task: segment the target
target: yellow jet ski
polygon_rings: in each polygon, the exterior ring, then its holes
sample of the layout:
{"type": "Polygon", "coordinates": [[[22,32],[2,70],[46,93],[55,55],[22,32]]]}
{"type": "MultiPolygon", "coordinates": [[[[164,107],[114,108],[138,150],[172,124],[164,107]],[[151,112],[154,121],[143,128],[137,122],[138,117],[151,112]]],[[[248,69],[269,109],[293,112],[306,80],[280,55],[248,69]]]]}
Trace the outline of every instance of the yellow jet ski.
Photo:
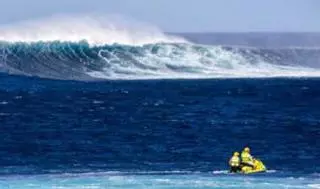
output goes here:
{"type": "Polygon", "coordinates": [[[254,159],[253,164],[254,162],[254,168],[253,168],[249,166],[245,166],[241,167],[241,169],[240,173],[247,174],[257,173],[262,172],[266,172],[267,169],[266,168],[262,161],[258,159],[254,159]]]}

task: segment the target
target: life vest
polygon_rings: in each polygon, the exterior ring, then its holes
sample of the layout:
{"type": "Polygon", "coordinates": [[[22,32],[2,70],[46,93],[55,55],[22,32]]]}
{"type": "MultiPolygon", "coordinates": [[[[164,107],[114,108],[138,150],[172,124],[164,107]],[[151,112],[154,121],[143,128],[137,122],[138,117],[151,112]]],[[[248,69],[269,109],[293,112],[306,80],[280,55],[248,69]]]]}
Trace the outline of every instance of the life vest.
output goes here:
{"type": "Polygon", "coordinates": [[[253,163],[253,159],[251,155],[250,154],[246,152],[242,152],[241,155],[241,159],[243,163],[247,163],[252,164],[253,163]]]}
{"type": "Polygon", "coordinates": [[[236,156],[232,156],[229,162],[229,165],[233,167],[238,167],[240,164],[240,158],[236,156]]]}

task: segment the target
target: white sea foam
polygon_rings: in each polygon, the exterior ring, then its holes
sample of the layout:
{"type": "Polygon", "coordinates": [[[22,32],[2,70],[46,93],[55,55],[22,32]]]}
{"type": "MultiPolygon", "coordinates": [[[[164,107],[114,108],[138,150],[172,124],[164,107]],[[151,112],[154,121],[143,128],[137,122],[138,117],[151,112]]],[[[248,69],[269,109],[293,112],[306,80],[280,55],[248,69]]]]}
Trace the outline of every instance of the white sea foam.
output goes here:
{"type": "Polygon", "coordinates": [[[320,184],[309,184],[308,186],[311,188],[313,188],[320,189],[320,184]]]}
{"type": "Polygon", "coordinates": [[[146,47],[141,50],[143,55],[137,55],[131,52],[116,53],[105,50],[100,51],[99,55],[106,63],[106,68],[100,71],[91,71],[87,73],[93,77],[108,79],[152,79],[175,78],[243,78],[288,77],[319,77],[320,73],[319,69],[293,65],[284,65],[271,63],[267,62],[260,57],[253,54],[248,58],[237,52],[228,51],[218,46],[206,46],[190,44],[163,44],[155,46],[146,47]],[[156,53],[153,49],[157,49],[156,53]]]}

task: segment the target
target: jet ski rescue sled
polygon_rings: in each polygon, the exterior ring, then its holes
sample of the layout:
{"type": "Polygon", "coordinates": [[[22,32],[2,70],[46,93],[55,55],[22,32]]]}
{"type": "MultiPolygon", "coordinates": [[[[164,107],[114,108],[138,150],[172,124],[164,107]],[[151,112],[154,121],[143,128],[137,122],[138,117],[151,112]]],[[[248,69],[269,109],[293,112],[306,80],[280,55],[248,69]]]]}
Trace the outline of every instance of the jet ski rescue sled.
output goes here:
{"type": "Polygon", "coordinates": [[[239,173],[247,174],[258,173],[262,172],[266,172],[267,170],[265,166],[262,161],[258,159],[254,159],[253,164],[254,162],[254,168],[253,168],[249,166],[245,166],[245,165],[241,167],[241,171],[239,173]]]}

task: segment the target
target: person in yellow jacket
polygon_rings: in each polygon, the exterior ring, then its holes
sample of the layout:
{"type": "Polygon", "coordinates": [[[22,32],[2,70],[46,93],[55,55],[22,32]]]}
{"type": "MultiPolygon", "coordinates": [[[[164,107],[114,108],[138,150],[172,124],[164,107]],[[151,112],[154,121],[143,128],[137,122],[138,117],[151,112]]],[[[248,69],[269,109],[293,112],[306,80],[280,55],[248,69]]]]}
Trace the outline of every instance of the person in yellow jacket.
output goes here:
{"type": "Polygon", "coordinates": [[[230,167],[230,171],[231,173],[235,173],[241,170],[240,165],[240,159],[239,154],[240,156],[239,152],[234,152],[233,156],[230,158],[229,163],[230,167]]]}
{"type": "Polygon", "coordinates": [[[254,168],[254,159],[251,155],[250,153],[250,149],[249,147],[245,147],[241,154],[241,166],[248,166],[254,168]]]}

